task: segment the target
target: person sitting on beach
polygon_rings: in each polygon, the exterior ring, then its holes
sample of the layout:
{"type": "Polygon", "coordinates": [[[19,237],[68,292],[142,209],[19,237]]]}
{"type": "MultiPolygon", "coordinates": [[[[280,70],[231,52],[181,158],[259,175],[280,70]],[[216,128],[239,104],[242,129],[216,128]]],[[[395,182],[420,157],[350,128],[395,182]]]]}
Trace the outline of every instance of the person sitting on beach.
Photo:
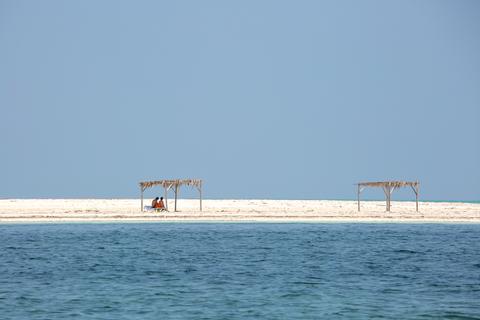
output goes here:
{"type": "Polygon", "coordinates": [[[158,202],[158,197],[155,199],[156,201],[154,207],[152,202],[152,206],[155,210],[160,211],[166,211],[166,209],[163,201],[163,197],[160,197],[160,199],[158,202]]]}
{"type": "Polygon", "coordinates": [[[159,197],[157,197],[153,200],[152,201],[151,206],[152,208],[156,208],[156,207],[158,203],[159,197]]]}

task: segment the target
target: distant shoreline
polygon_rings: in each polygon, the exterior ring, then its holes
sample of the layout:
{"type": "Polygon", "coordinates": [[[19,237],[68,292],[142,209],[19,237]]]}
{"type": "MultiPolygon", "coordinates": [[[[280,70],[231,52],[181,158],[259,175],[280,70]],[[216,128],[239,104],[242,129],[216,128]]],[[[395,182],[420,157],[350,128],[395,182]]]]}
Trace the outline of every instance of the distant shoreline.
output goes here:
{"type": "MultiPolygon", "coordinates": [[[[361,201],[361,212],[357,212],[357,201],[321,200],[203,200],[203,211],[199,211],[199,200],[191,199],[179,199],[178,204],[178,212],[173,212],[173,200],[168,200],[170,212],[141,212],[139,199],[2,199],[0,203],[0,223],[31,223],[96,222],[100,223],[123,222],[273,222],[289,223],[302,222],[314,223],[319,222],[350,223],[365,222],[369,223],[386,222],[411,223],[480,223],[480,203],[454,202],[421,202],[419,206],[419,212],[415,212],[415,202],[409,201],[392,201],[392,212],[385,212],[385,201],[361,201]]],[[[144,205],[149,204],[149,200],[145,200],[144,205]]]]}
{"type": "Polygon", "coordinates": [[[271,224],[290,224],[288,223],[299,224],[480,224],[480,219],[467,220],[459,219],[448,219],[444,220],[432,219],[410,219],[412,220],[403,219],[315,219],[308,220],[302,219],[294,219],[290,220],[280,219],[272,219],[226,220],[218,219],[207,220],[201,219],[191,220],[185,219],[181,220],[173,218],[161,219],[154,218],[152,219],[104,219],[86,220],[80,219],[76,220],[72,219],[47,219],[30,219],[0,220],[0,225],[28,225],[33,224],[37,225],[60,224],[141,224],[146,223],[167,224],[171,223],[200,224],[248,224],[252,223],[271,224]]]}
{"type": "MultiPolygon", "coordinates": [[[[264,200],[271,201],[353,201],[357,202],[357,199],[287,199],[265,198],[209,198],[203,200],[208,201],[239,201],[237,200],[246,201],[260,201],[264,200]]],[[[0,197],[0,201],[4,201],[6,200],[10,201],[27,200],[133,200],[140,201],[140,199],[134,198],[98,198],[90,197],[68,198],[37,197],[33,198],[12,198],[6,197],[4,198],[0,197]]],[[[418,201],[422,203],[459,203],[480,204],[480,200],[437,200],[419,199],[418,201]]],[[[383,199],[363,199],[362,197],[361,201],[372,202],[379,202],[386,201],[383,199]]],[[[411,202],[415,199],[394,199],[391,201],[398,202],[411,202]]],[[[189,198],[187,199],[181,199],[184,200],[197,200],[194,198],[189,198]]],[[[151,198],[146,198],[145,201],[148,202],[151,198]]]]}

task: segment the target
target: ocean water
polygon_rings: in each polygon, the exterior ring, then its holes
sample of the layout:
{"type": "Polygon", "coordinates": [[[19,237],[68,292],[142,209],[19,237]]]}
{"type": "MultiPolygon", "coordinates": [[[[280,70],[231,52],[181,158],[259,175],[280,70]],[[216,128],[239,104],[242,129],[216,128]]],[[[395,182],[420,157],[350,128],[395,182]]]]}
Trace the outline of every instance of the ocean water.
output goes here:
{"type": "Polygon", "coordinates": [[[288,319],[480,319],[480,224],[339,224],[177,223],[125,224],[0,224],[0,319],[288,319]]]}

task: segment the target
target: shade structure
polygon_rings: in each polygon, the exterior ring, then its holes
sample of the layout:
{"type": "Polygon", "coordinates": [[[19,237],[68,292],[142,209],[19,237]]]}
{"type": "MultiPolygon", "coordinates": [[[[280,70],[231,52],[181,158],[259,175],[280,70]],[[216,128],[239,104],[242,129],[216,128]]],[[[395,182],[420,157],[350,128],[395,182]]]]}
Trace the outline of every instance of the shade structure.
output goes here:
{"type": "Polygon", "coordinates": [[[360,211],[360,195],[363,190],[367,187],[381,187],[385,193],[386,199],[386,211],[390,212],[391,206],[391,196],[394,190],[402,187],[406,187],[410,186],[414,192],[416,196],[416,211],[418,212],[419,185],[418,181],[383,181],[379,182],[363,182],[357,183],[357,193],[358,211],[360,211]]]}
{"type": "Polygon", "coordinates": [[[199,194],[200,207],[200,211],[202,211],[202,187],[203,183],[201,179],[171,179],[167,180],[159,180],[139,182],[141,193],[141,210],[144,211],[143,201],[144,197],[144,191],[149,188],[159,186],[164,188],[164,195],[167,211],[168,209],[168,192],[171,188],[174,192],[175,198],[174,207],[174,211],[177,211],[177,200],[180,186],[189,186],[194,187],[198,190],[199,194]]]}

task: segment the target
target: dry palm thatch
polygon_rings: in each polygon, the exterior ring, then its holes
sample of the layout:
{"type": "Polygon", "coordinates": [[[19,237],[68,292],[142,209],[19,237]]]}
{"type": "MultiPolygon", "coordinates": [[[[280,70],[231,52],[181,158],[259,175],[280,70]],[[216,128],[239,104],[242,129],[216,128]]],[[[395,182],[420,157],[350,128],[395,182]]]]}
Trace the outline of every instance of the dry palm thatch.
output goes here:
{"type": "Polygon", "coordinates": [[[193,186],[198,188],[202,186],[202,180],[198,179],[176,179],[172,180],[162,180],[150,181],[140,182],[139,184],[142,189],[145,190],[152,187],[156,186],[160,186],[164,188],[171,188],[177,186],[193,186]]]}
{"type": "Polygon", "coordinates": [[[409,186],[418,186],[420,182],[416,181],[415,182],[401,181],[384,181],[382,182],[361,182],[357,184],[360,186],[380,187],[388,187],[397,188],[409,186]]]}

